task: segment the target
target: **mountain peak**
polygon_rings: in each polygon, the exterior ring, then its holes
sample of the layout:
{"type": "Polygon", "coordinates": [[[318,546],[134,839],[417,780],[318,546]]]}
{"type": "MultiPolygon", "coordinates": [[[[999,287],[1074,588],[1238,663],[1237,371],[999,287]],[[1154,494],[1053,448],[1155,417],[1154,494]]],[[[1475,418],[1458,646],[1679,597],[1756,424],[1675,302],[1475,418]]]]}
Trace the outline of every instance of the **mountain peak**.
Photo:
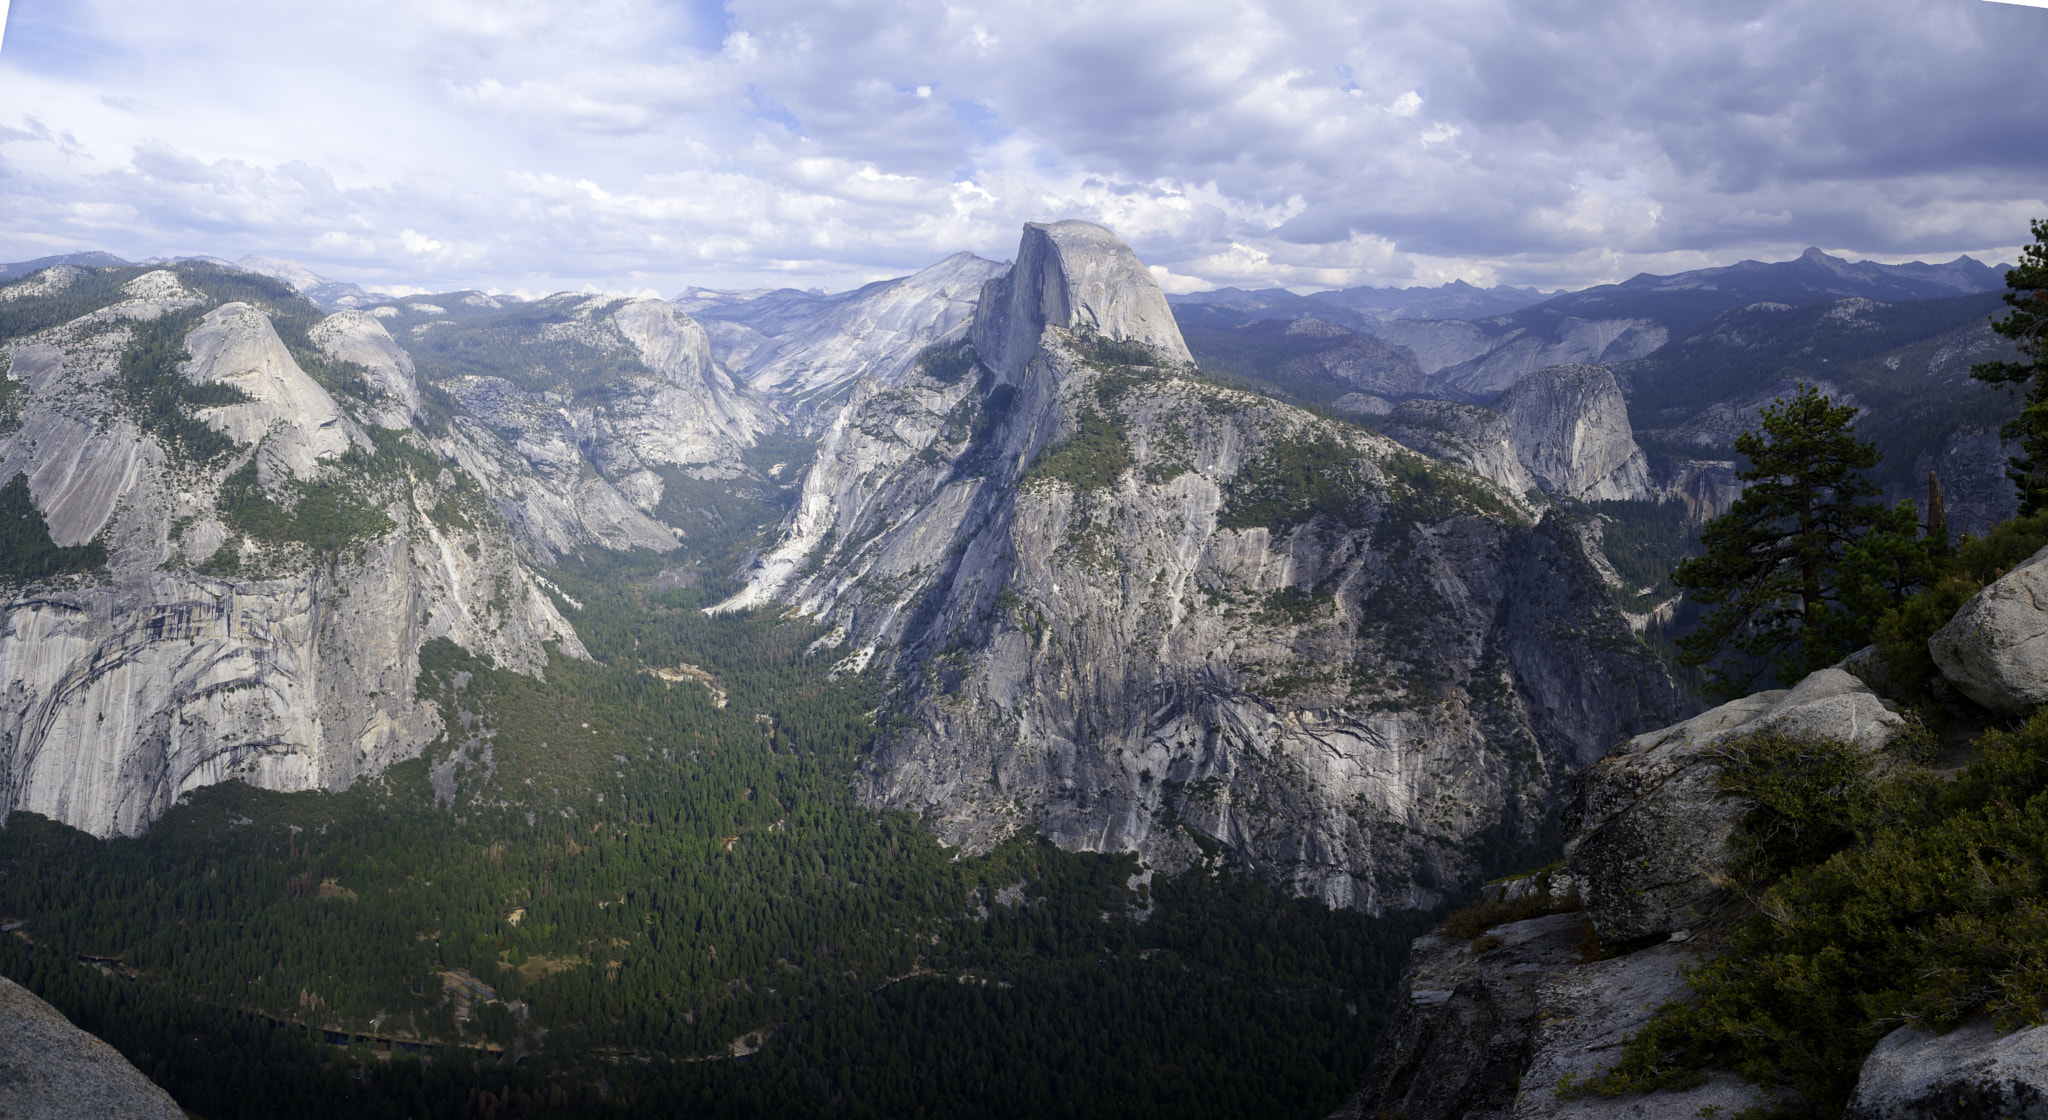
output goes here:
{"type": "Polygon", "coordinates": [[[1112,232],[1094,223],[1072,219],[1051,223],[1029,223],[1024,226],[1015,263],[1007,273],[984,284],[975,314],[973,337],[977,353],[1006,380],[1014,380],[1035,352],[1046,327],[1088,327],[1113,340],[1143,342],[1173,360],[1193,361],[1162,290],[1131,249],[1112,232]]]}

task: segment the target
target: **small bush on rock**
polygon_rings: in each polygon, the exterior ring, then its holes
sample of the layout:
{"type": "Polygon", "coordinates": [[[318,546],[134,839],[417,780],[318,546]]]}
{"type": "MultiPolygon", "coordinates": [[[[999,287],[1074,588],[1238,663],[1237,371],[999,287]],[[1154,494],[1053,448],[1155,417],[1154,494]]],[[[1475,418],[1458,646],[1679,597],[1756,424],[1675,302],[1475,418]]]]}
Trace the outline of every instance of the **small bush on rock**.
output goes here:
{"type": "Polygon", "coordinates": [[[1875,642],[1899,693],[1921,703],[1929,698],[1929,686],[1938,673],[1928,649],[1928,641],[1974,594],[2048,545],[2048,512],[2000,523],[1983,538],[1965,536],[1949,554],[1937,558],[1939,574],[1901,604],[1884,613],[1874,628],[1875,642]]]}
{"type": "Polygon", "coordinates": [[[1752,739],[1728,771],[1730,787],[1758,803],[1737,840],[1759,877],[1784,867],[1783,877],[1753,897],[1756,912],[1730,934],[1724,954],[1690,972],[1691,999],[1666,1005],[1629,1045],[1610,1073],[1577,1088],[1606,1095],[1698,1083],[1707,1067],[1730,1069],[1751,1080],[1786,1091],[1788,1114],[1839,1116],[1871,1046],[1900,1024],[1939,1032],[1979,1014],[2006,1030],[2048,1019],[2048,787],[2048,713],[2039,714],[2016,733],[1987,732],[1977,760],[1952,782],[1914,764],[1875,774],[1831,745],[1791,740],[1752,739]]]}

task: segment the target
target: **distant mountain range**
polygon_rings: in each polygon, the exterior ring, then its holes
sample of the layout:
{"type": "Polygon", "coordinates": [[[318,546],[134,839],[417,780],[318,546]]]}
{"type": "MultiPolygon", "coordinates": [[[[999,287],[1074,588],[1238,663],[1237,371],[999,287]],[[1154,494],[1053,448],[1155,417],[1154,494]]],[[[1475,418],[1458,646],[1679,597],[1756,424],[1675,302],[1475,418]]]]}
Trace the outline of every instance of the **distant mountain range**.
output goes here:
{"type": "Polygon", "coordinates": [[[1509,286],[1479,288],[1458,280],[1438,287],[1357,287],[1302,295],[1280,288],[1249,290],[1231,287],[1167,297],[1183,325],[1234,327],[1258,320],[1315,318],[1374,334],[1378,324],[1399,319],[1475,321],[1525,311],[1566,314],[1578,318],[1650,318],[1673,332],[1690,330],[1724,311],[1765,300],[1797,305],[1850,296],[1890,301],[1946,297],[1999,289],[2008,265],[1989,266],[1963,255],[1945,264],[1852,262],[1809,247],[1798,259],[1781,262],[1742,261],[1737,264],[1661,276],[1643,273],[1620,283],[1554,293],[1509,286]]]}
{"type": "Polygon", "coordinates": [[[79,267],[126,267],[136,264],[171,264],[183,261],[200,261],[237,268],[285,282],[325,311],[331,312],[368,306],[388,298],[351,283],[331,280],[317,274],[297,261],[251,254],[233,262],[205,255],[174,258],[152,258],[139,262],[131,262],[110,253],[96,250],[43,257],[28,261],[0,264],[0,280],[19,278],[49,267],[64,265],[79,267]]]}

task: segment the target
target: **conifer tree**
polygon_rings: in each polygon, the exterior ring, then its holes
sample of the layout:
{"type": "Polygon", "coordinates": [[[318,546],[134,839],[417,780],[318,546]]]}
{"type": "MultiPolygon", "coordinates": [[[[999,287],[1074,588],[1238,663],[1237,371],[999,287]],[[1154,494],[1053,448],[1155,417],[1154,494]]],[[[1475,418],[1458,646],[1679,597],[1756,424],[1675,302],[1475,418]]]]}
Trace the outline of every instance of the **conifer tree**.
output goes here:
{"type": "Polygon", "coordinates": [[[1973,366],[1972,376],[1987,383],[2025,386],[2025,400],[2020,415],[2003,426],[2001,435],[2020,442],[2021,454],[2011,459],[2012,469],[2007,473],[2019,488],[2021,517],[2048,509],[2048,220],[2035,220],[2031,226],[2035,241],[2023,250],[2018,265],[2007,273],[2004,300],[2011,309],[2004,318],[1991,324],[1996,332],[2013,341],[2023,361],[1994,361],[1973,366]]]}
{"type": "Polygon", "coordinates": [[[1705,525],[1700,536],[1705,553],[1679,564],[1672,578],[1695,601],[1715,608],[1696,631],[1680,640],[1682,662],[1707,669],[1710,691],[1724,699],[1744,694],[1767,672],[1788,686],[1855,647],[1869,623],[1857,590],[1866,596],[1877,562],[1910,568],[1915,520],[1909,506],[1895,510],[1867,501],[1879,492],[1861,473],[1878,464],[1880,453],[1850,431],[1857,407],[1832,404],[1812,385],[1803,385],[1792,400],[1779,399],[1762,411],[1760,428],[1737,437],[1736,449],[1751,461],[1737,476],[1749,485],[1727,512],[1705,525]]]}

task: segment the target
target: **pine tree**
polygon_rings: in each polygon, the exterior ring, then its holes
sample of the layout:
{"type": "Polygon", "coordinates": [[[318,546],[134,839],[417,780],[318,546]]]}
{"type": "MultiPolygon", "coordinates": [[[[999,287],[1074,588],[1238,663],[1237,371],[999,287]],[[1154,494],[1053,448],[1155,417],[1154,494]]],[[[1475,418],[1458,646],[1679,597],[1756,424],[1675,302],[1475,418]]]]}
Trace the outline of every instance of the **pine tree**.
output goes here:
{"type": "Polygon", "coordinates": [[[1861,644],[1870,623],[1868,603],[1889,590],[1888,573],[1917,571],[1914,517],[1908,505],[1895,510],[1867,501],[1879,492],[1861,473],[1878,464],[1880,453],[1850,432],[1857,407],[1832,404],[1809,384],[1790,401],[1780,398],[1762,411],[1760,428],[1737,437],[1736,449],[1751,461],[1737,476],[1749,485],[1726,513],[1705,525],[1700,536],[1705,553],[1680,564],[1672,577],[1693,601],[1715,607],[1695,632],[1680,640],[1683,662],[1708,669],[1710,692],[1727,699],[1744,694],[1767,672],[1789,685],[1861,644]]]}
{"type": "Polygon", "coordinates": [[[2023,250],[2018,265],[2006,274],[2005,302],[2011,309],[2004,319],[1992,323],[1994,331],[2013,341],[2024,361],[1994,361],[1973,366],[1972,377],[1989,383],[2025,386],[2025,400],[2020,415],[2002,427],[2002,436],[2020,441],[2021,454],[2011,459],[2012,469],[2007,473],[2019,488],[2021,517],[2048,509],[2048,220],[2037,220],[2030,224],[2035,241],[2023,250]]]}

